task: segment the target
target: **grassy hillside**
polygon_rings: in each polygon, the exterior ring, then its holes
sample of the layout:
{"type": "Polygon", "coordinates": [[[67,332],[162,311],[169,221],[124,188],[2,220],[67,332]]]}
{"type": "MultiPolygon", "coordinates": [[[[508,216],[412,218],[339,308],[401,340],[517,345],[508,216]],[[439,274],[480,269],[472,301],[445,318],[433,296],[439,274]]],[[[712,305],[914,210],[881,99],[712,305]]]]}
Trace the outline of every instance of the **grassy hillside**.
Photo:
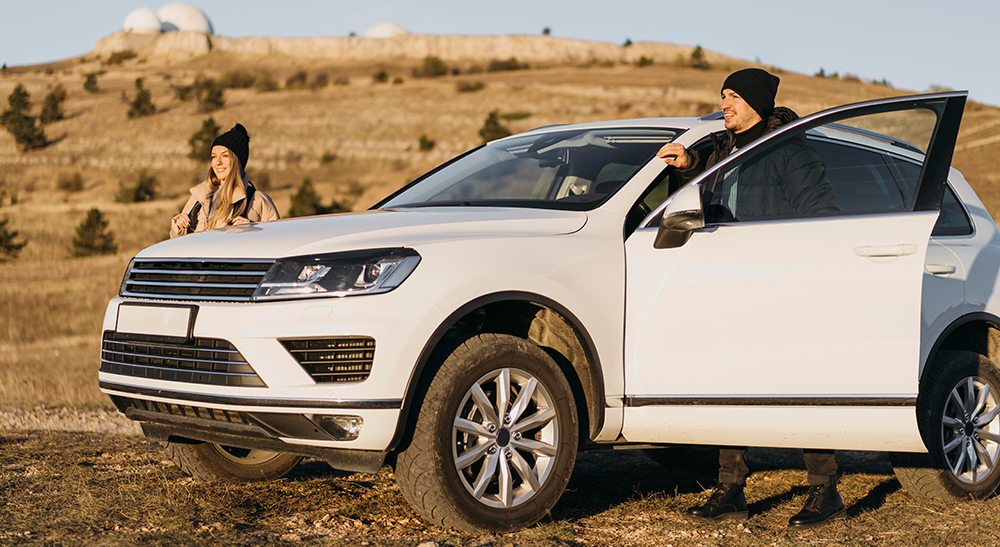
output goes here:
{"type": "MultiPolygon", "coordinates": [[[[704,71],[658,61],[649,66],[598,64],[470,73],[471,64],[460,65],[461,75],[417,79],[410,74],[420,63],[328,65],[281,57],[248,60],[216,52],[183,64],[164,65],[138,57],[113,66],[91,56],[41,66],[8,68],[0,79],[0,98],[6,98],[18,83],[28,88],[37,115],[46,94],[60,83],[67,90],[66,119],[44,126],[52,145],[22,153],[6,131],[0,134],[0,215],[27,245],[17,260],[0,265],[0,404],[19,406],[39,403],[90,406],[105,404],[95,385],[100,324],[107,299],[115,294],[128,259],[142,248],[167,237],[168,220],[187,199],[187,189],[204,176],[208,165],[188,158],[188,140],[209,115],[225,130],[239,121],[251,132],[250,176],[271,194],[283,216],[288,212],[292,193],[304,178],[310,178],[326,204],[335,199],[360,210],[435,165],[481,142],[478,131],[491,110],[510,115],[504,123],[514,132],[548,124],[622,118],[702,115],[718,108],[720,86],[728,71],[748,64],[735,61],[704,71]],[[324,73],[331,85],[319,88],[263,92],[252,89],[226,89],[224,108],[208,114],[199,112],[197,102],[178,100],[174,88],[191,84],[199,75],[216,77],[235,69],[255,74],[267,70],[281,86],[298,71],[306,71],[309,83],[324,73]],[[118,245],[118,254],[96,258],[72,258],[71,242],[76,228],[93,206],[105,213],[118,245]],[[160,198],[146,203],[124,204],[113,201],[120,184],[134,184],[143,169],[157,178],[160,198]],[[130,118],[123,94],[131,98],[136,78],[143,77],[158,111],[152,117],[130,118]],[[99,94],[83,90],[84,74],[102,70],[99,94]],[[59,188],[77,172],[84,188],[76,193],[59,188]],[[431,150],[420,150],[421,135],[436,142],[431,150]],[[459,91],[460,84],[483,83],[478,91],[459,91]],[[389,81],[375,84],[373,74],[384,70],[389,81]]],[[[965,174],[996,217],[1000,209],[1000,141],[1000,109],[972,104],[967,109],[954,165],[965,174]]],[[[777,102],[804,114],[845,103],[906,93],[887,87],[780,72],[782,82],[777,102]]]]}

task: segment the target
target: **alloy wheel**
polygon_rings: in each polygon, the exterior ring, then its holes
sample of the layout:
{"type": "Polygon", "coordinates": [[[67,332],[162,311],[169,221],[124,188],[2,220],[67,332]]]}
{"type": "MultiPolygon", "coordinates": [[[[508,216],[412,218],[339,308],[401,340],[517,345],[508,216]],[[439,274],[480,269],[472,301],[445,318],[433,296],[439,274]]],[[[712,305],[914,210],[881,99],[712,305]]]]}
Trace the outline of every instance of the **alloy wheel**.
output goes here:
{"type": "Polygon", "coordinates": [[[969,376],[956,383],[947,398],[942,417],[942,446],[946,462],[950,470],[960,482],[971,484],[981,483],[997,467],[997,459],[1000,454],[1000,401],[997,393],[988,382],[977,376],[969,376]]]}

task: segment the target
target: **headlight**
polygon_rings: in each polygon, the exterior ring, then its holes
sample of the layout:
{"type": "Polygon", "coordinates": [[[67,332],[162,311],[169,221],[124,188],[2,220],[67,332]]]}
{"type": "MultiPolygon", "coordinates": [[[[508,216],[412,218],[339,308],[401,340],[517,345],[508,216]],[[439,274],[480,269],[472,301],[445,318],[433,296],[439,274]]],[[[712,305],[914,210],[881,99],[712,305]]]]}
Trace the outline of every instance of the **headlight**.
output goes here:
{"type": "Polygon", "coordinates": [[[279,259],[272,265],[254,293],[253,300],[292,299],[300,298],[337,297],[388,292],[400,285],[412,272],[420,261],[420,255],[411,249],[397,248],[339,253],[279,259]]]}

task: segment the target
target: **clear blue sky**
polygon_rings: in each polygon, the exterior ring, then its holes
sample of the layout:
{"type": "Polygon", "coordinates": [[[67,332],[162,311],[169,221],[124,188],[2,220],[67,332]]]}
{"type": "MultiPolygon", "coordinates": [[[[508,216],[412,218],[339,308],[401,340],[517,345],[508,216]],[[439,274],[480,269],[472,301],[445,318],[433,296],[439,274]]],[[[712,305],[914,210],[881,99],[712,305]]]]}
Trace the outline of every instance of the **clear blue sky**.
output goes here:
{"type": "MultiPolygon", "coordinates": [[[[386,21],[399,24],[416,34],[537,34],[549,26],[554,36],[621,43],[626,39],[701,46],[736,58],[754,60],[810,75],[822,67],[828,72],[851,73],[865,78],[888,79],[896,88],[924,92],[932,85],[968,90],[974,100],[1000,106],[1000,68],[993,54],[1000,49],[1000,0],[741,0],[676,1],[512,0],[481,2],[465,0],[307,0],[263,1],[191,0],[211,19],[217,34],[232,37],[257,36],[344,36],[386,21]]],[[[142,0],[0,0],[0,61],[12,66],[39,63],[88,53],[96,40],[120,29],[129,11],[147,6],[155,11],[170,1],[142,0]]]]}

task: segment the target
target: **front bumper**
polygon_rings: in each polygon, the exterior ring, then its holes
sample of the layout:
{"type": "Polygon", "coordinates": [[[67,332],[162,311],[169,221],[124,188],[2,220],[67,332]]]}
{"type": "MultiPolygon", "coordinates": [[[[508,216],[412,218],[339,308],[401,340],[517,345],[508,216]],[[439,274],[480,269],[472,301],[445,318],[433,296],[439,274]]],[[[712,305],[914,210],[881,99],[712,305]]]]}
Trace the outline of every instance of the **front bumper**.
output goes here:
{"type": "MultiPolygon", "coordinates": [[[[187,435],[169,434],[202,441],[207,435],[225,435],[230,445],[248,447],[238,439],[251,439],[257,448],[264,441],[280,443],[269,449],[299,454],[312,448],[384,452],[393,439],[412,372],[425,344],[445,316],[433,303],[400,289],[385,294],[329,299],[241,304],[205,302],[191,302],[198,308],[190,336],[230,341],[265,385],[261,387],[233,386],[158,379],[103,371],[99,373],[101,391],[108,394],[125,415],[144,424],[158,424],[156,432],[168,428],[183,428],[187,435]],[[364,381],[317,383],[278,340],[366,335],[375,339],[376,345],[370,375],[364,381]],[[360,432],[354,440],[339,440],[316,425],[331,416],[355,416],[364,421],[360,432]],[[243,417],[249,424],[214,417],[228,414],[243,417]]],[[[116,332],[119,304],[136,301],[116,298],[108,304],[103,330],[116,332]]],[[[155,306],[155,300],[140,301],[155,306]]]]}

